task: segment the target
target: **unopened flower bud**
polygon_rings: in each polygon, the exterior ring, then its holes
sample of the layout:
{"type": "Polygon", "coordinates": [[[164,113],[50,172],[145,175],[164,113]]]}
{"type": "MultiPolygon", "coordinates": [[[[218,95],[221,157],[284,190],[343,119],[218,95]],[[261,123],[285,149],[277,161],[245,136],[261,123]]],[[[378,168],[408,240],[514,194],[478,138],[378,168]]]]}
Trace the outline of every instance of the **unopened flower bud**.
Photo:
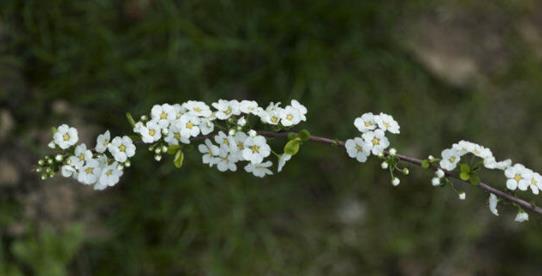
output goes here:
{"type": "Polygon", "coordinates": [[[403,168],[402,172],[403,172],[404,175],[409,175],[410,172],[408,168],[403,168]]]}
{"type": "Polygon", "coordinates": [[[389,155],[391,156],[395,156],[397,154],[397,150],[395,148],[391,148],[389,151],[389,155]]]}
{"type": "Polygon", "coordinates": [[[154,151],[156,155],[157,153],[157,155],[161,153],[162,152],[160,147],[156,148],[154,151]]]}
{"type": "Polygon", "coordinates": [[[166,146],[162,146],[161,151],[164,153],[168,151],[168,147],[166,146]]]}
{"type": "Polygon", "coordinates": [[[393,177],[392,184],[394,186],[398,186],[400,183],[400,179],[396,177],[394,179],[393,177]]]}
{"type": "Polygon", "coordinates": [[[458,196],[460,200],[465,200],[466,198],[466,193],[463,192],[458,195],[458,196]]]}
{"type": "Polygon", "coordinates": [[[40,159],[38,162],[39,165],[42,166],[44,165],[44,161],[40,159]]]}
{"type": "Polygon", "coordinates": [[[164,135],[168,135],[169,134],[169,130],[166,128],[165,127],[162,131],[163,136],[164,135]]]}
{"type": "Polygon", "coordinates": [[[428,160],[432,162],[433,161],[436,159],[431,155],[429,155],[428,158],[428,160]]]}
{"type": "Polygon", "coordinates": [[[435,177],[433,178],[432,179],[432,185],[434,186],[438,186],[442,183],[441,182],[440,178],[436,177],[435,177]]]}
{"type": "Polygon", "coordinates": [[[230,136],[235,135],[236,131],[235,129],[230,129],[228,132],[228,133],[230,136]]]}
{"type": "Polygon", "coordinates": [[[140,118],[141,121],[147,121],[148,119],[149,118],[145,115],[142,115],[140,118]]]}
{"type": "Polygon", "coordinates": [[[444,171],[442,169],[438,169],[436,172],[436,176],[439,178],[443,178],[445,175],[444,171]]]}
{"type": "Polygon", "coordinates": [[[130,167],[131,166],[131,162],[130,161],[126,161],[125,163],[124,161],[124,166],[126,167],[130,167]]]}
{"type": "Polygon", "coordinates": [[[161,155],[157,154],[158,155],[154,155],[156,156],[154,157],[156,161],[161,161],[162,157],[161,155]]]}
{"type": "Polygon", "coordinates": [[[381,163],[381,168],[385,170],[386,168],[387,170],[389,166],[388,162],[385,161],[381,163]]]}
{"type": "Polygon", "coordinates": [[[63,156],[61,154],[57,154],[55,157],[55,160],[59,162],[61,162],[63,160],[63,156]]]}

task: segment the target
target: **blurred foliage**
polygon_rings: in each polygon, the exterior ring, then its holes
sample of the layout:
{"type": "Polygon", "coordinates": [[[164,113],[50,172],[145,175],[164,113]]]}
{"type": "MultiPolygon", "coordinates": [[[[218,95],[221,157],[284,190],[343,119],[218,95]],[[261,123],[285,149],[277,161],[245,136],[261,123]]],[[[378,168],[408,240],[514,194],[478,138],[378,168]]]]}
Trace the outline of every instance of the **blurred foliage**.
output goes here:
{"type": "MultiPolygon", "coordinates": [[[[374,1],[261,1],[127,0],[123,1],[5,0],[0,3],[1,28],[6,37],[0,45],[0,102],[16,119],[15,135],[20,137],[37,130],[44,131],[62,121],[111,129],[116,135],[130,131],[123,113],[144,114],[153,104],[197,99],[209,102],[222,98],[254,99],[259,102],[299,100],[309,107],[308,121],[304,126],[313,133],[343,138],[355,135],[352,119],[367,111],[392,113],[400,122],[403,133],[392,141],[400,151],[421,157],[438,151],[461,138],[470,139],[493,148],[498,157],[511,157],[541,169],[540,142],[542,127],[535,119],[542,114],[541,63],[513,29],[503,30],[510,58],[507,70],[488,75],[475,85],[459,87],[448,84],[428,70],[406,46],[408,37],[405,24],[443,4],[476,10],[486,8],[477,1],[406,1],[396,0],[374,1]],[[57,101],[69,102],[70,115],[53,111],[57,101]]],[[[48,227],[36,227],[34,221],[21,221],[22,214],[16,200],[1,195],[0,222],[3,228],[17,222],[27,226],[27,235],[2,234],[0,265],[2,274],[33,273],[40,275],[61,275],[66,272],[76,275],[252,275],[467,274],[533,275],[540,272],[542,253],[541,219],[532,216],[529,224],[517,225],[511,222],[515,208],[509,207],[496,219],[486,209],[487,194],[466,186],[467,200],[460,203],[452,190],[431,188],[430,174],[416,170],[395,189],[374,160],[362,166],[347,158],[342,149],[307,143],[280,174],[260,180],[242,173],[219,173],[202,165],[194,149],[187,151],[183,167],[179,171],[170,164],[158,165],[142,147],[119,186],[80,202],[83,209],[92,210],[98,221],[64,228],[44,219],[48,227]]],[[[492,2],[491,7],[512,17],[529,14],[533,1],[503,1],[492,2]]],[[[47,145],[24,137],[25,146],[36,156],[47,145]]],[[[35,185],[61,185],[57,183],[40,183],[34,178],[35,185]]],[[[284,142],[277,141],[274,147],[281,148],[284,142]]],[[[500,179],[487,174],[488,180],[500,179]]]]}

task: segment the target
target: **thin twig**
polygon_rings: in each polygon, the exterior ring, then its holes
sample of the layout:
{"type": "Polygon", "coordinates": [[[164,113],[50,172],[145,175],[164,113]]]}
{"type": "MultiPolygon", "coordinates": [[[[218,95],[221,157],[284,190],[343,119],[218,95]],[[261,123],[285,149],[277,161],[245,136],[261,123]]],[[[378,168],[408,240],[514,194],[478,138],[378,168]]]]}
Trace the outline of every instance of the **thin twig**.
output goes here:
{"type": "MultiPolygon", "coordinates": [[[[502,191],[491,186],[483,182],[481,182],[476,186],[487,192],[494,194],[502,199],[507,200],[518,205],[523,208],[542,215],[542,208],[535,205],[527,201],[517,197],[509,193],[502,191]]],[[[310,136],[308,140],[315,142],[327,144],[334,145],[344,146],[344,142],[340,140],[332,139],[324,137],[316,136],[310,136]]],[[[415,166],[422,167],[422,160],[417,158],[404,155],[397,154],[396,157],[401,161],[415,166]]],[[[268,137],[281,138],[288,137],[289,132],[258,131],[258,134],[268,137]]],[[[453,178],[464,183],[468,183],[459,178],[456,174],[449,172],[445,172],[446,176],[453,178]]]]}

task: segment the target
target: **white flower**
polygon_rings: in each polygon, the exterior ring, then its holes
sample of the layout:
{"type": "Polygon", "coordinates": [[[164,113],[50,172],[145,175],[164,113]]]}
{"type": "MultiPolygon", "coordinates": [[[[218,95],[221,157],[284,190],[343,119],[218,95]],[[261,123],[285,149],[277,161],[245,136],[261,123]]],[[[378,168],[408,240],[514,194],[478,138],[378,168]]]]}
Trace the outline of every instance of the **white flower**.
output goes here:
{"type": "Polygon", "coordinates": [[[77,175],[77,169],[70,165],[63,165],[61,168],[61,172],[62,176],[66,177],[70,177],[72,176],[76,177],[77,175]]]}
{"type": "Polygon", "coordinates": [[[54,141],[50,141],[52,142],[49,142],[48,146],[49,148],[54,149],[56,148],[56,145],[54,141]]]}
{"type": "Polygon", "coordinates": [[[248,163],[244,168],[246,172],[251,173],[255,176],[258,177],[264,177],[267,175],[271,175],[273,174],[271,170],[268,168],[272,166],[272,162],[270,161],[265,161],[267,162],[259,163],[248,163]]]}
{"type": "Polygon", "coordinates": [[[287,161],[289,161],[292,157],[292,155],[284,153],[281,155],[280,156],[278,162],[278,167],[277,171],[280,172],[281,172],[283,168],[287,161]]]}
{"type": "Polygon", "coordinates": [[[224,172],[229,170],[233,172],[237,170],[236,161],[237,163],[237,158],[232,154],[224,152],[220,152],[219,156],[216,159],[217,163],[216,163],[218,171],[224,172]]]}
{"type": "Polygon", "coordinates": [[[524,175],[529,172],[522,164],[515,164],[515,165],[505,170],[505,175],[508,179],[506,183],[507,188],[512,191],[516,190],[519,186],[523,187],[527,187],[529,185],[528,180],[524,178],[524,175]]]}
{"type": "Polygon", "coordinates": [[[300,115],[302,121],[306,121],[307,108],[296,100],[294,99],[292,100],[291,101],[291,106],[299,111],[300,115]]]}
{"type": "Polygon", "coordinates": [[[239,102],[236,100],[231,100],[231,101],[220,99],[218,102],[212,103],[212,106],[217,109],[216,116],[218,119],[222,120],[226,120],[230,118],[231,116],[236,115],[240,115],[239,102]]]}
{"type": "Polygon", "coordinates": [[[526,181],[521,182],[519,186],[520,191],[521,190],[527,190],[527,188],[530,188],[533,193],[533,194],[537,195],[539,194],[539,190],[542,190],[542,177],[539,173],[533,172],[529,170],[529,171],[523,174],[522,176],[526,181]]]}
{"type": "Polygon", "coordinates": [[[74,155],[70,157],[69,157],[68,161],[70,165],[74,167],[76,169],[78,169],[84,166],[85,162],[92,159],[93,156],[91,151],[87,149],[86,144],[80,144],[75,148],[74,155]]]}
{"type": "Polygon", "coordinates": [[[527,221],[529,220],[529,216],[526,212],[522,211],[519,211],[516,216],[515,219],[516,222],[521,223],[525,221],[527,221]]]}
{"type": "Polygon", "coordinates": [[[379,129],[376,130],[372,132],[364,132],[362,136],[366,143],[370,145],[372,153],[375,155],[382,154],[385,149],[390,145],[389,141],[385,135],[384,131],[379,129]]]}
{"type": "Polygon", "coordinates": [[[76,129],[65,124],[61,124],[57,129],[54,135],[53,134],[53,139],[56,145],[57,145],[62,149],[66,149],[74,145],[78,142],[79,136],[78,138],[78,133],[76,129]]]}
{"type": "Polygon", "coordinates": [[[123,174],[123,170],[119,169],[119,164],[116,162],[114,162],[110,165],[105,166],[101,172],[98,182],[95,186],[94,188],[97,190],[102,190],[108,187],[114,186],[114,185],[118,183],[120,178],[123,174]]]}
{"type": "Polygon", "coordinates": [[[260,110],[259,114],[258,114],[262,122],[265,123],[272,125],[277,125],[279,124],[281,119],[282,113],[284,109],[280,107],[280,103],[276,103],[271,102],[265,110],[260,110]]]}
{"type": "Polygon", "coordinates": [[[194,116],[186,114],[183,114],[180,119],[175,122],[175,126],[181,131],[181,136],[194,137],[198,136],[200,132],[199,126],[199,122],[200,122],[198,118],[194,116]]]}
{"type": "Polygon", "coordinates": [[[220,131],[219,132],[214,138],[215,142],[217,143],[219,147],[221,152],[227,152],[225,153],[234,152],[236,151],[237,144],[236,146],[235,140],[233,136],[227,135],[224,132],[220,131]]]}
{"type": "Polygon", "coordinates": [[[107,149],[110,142],[110,133],[108,129],[106,132],[102,134],[97,137],[96,147],[95,148],[96,152],[100,153],[104,153],[107,149]]]}
{"type": "Polygon", "coordinates": [[[492,193],[491,193],[489,197],[489,207],[490,211],[496,216],[499,216],[498,210],[497,208],[498,200],[497,196],[492,193]]]}
{"type": "Polygon", "coordinates": [[[374,120],[381,129],[389,132],[395,134],[399,134],[400,132],[400,128],[399,124],[395,121],[393,117],[387,114],[381,113],[379,114],[381,115],[376,116],[374,120]]]}
{"type": "Polygon", "coordinates": [[[187,102],[183,104],[183,106],[191,115],[200,117],[204,117],[206,118],[211,116],[212,112],[209,106],[203,102],[199,101],[187,101],[187,102]]]}
{"type": "Polygon", "coordinates": [[[299,124],[302,119],[302,115],[298,109],[294,108],[291,106],[286,106],[282,111],[280,114],[281,122],[282,125],[287,127],[289,126],[293,126],[299,124]]]}
{"type": "Polygon", "coordinates": [[[447,149],[441,152],[442,159],[440,162],[440,167],[445,170],[450,171],[454,170],[459,162],[461,157],[459,152],[457,150],[451,149],[447,149]]]}
{"type": "Polygon", "coordinates": [[[489,169],[505,170],[509,168],[511,166],[512,162],[510,159],[498,162],[494,159],[496,158],[488,158],[484,160],[484,166],[489,169]]]}
{"type": "Polygon", "coordinates": [[[220,154],[220,150],[218,146],[214,145],[209,139],[205,139],[205,144],[200,144],[198,147],[199,152],[202,153],[202,160],[203,164],[208,164],[210,167],[216,164],[218,160],[217,159],[216,157],[220,154]]]}
{"type": "Polygon", "coordinates": [[[165,128],[169,126],[170,122],[176,119],[177,113],[174,108],[174,107],[168,104],[164,104],[160,105],[154,105],[151,110],[151,116],[152,120],[157,122],[157,123],[160,127],[165,128]]]}
{"type": "Polygon", "coordinates": [[[432,185],[435,186],[440,186],[441,184],[441,179],[439,177],[436,177],[432,178],[432,185]]]}
{"type": "Polygon", "coordinates": [[[465,200],[466,198],[466,194],[467,193],[463,192],[458,195],[458,196],[460,200],[465,200]]]}
{"type": "Polygon", "coordinates": [[[442,169],[438,169],[436,172],[436,176],[439,178],[443,178],[445,175],[444,171],[442,169]]]}
{"type": "Polygon", "coordinates": [[[248,137],[244,132],[236,132],[234,136],[233,135],[233,140],[235,144],[235,148],[233,152],[235,152],[237,160],[243,160],[243,151],[245,148],[245,142],[248,137]]]}
{"type": "Polygon", "coordinates": [[[354,126],[361,132],[363,133],[371,131],[375,129],[376,129],[377,125],[375,115],[372,113],[365,113],[360,117],[356,118],[354,122],[354,126]]]}
{"type": "Polygon", "coordinates": [[[134,133],[138,133],[142,134],[141,133],[145,127],[145,124],[142,122],[138,122],[134,125],[133,131],[134,133]]]}
{"type": "Polygon", "coordinates": [[[78,181],[84,184],[92,184],[96,183],[101,173],[100,163],[99,161],[95,159],[91,159],[86,162],[85,166],[84,166],[79,169],[78,176],[78,181]]]}
{"type": "Polygon", "coordinates": [[[255,137],[257,134],[258,133],[254,130],[252,129],[248,131],[248,135],[251,137],[255,137]]]}
{"type": "Polygon", "coordinates": [[[185,105],[178,104],[174,104],[173,107],[174,110],[176,115],[175,118],[175,119],[179,119],[182,115],[188,112],[188,110],[183,106],[185,105]]]}
{"type": "Polygon", "coordinates": [[[190,137],[188,136],[183,136],[180,129],[175,125],[171,125],[169,129],[168,133],[164,140],[169,145],[179,145],[179,141],[185,144],[189,144],[190,142],[190,137]]]}
{"type": "Polygon", "coordinates": [[[244,116],[238,119],[240,120],[237,121],[237,125],[242,127],[245,126],[247,122],[244,116]]]}
{"type": "Polygon", "coordinates": [[[353,139],[349,139],[345,142],[345,146],[348,156],[349,154],[349,157],[357,159],[358,162],[366,162],[368,156],[370,155],[371,151],[371,146],[362,139],[358,137],[357,137],[353,139]]]}
{"type": "Polygon", "coordinates": [[[242,100],[239,106],[240,112],[247,114],[250,114],[257,115],[258,109],[259,106],[258,106],[257,102],[254,101],[242,100]]]}
{"type": "Polygon", "coordinates": [[[108,147],[109,152],[111,153],[115,160],[122,163],[123,162],[127,161],[127,159],[135,155],[135,152],[136,148],[132,141],[132,139],[127,136],[122,136],[124,137],[115,137],[112,141],[108,147]]]}
{"type": "Polygon", "coordinates": [[[244,145],[244,149],[242,155],[245,160],[249,161],[254,164],[261,163],[265,157],[269,156],[271,150],[269,146],[266,141],[265,137],[261,136],[256,136],[254,137],[248,137],[245,141],[244,145]]]}
{"type": "Polygon", "coordinates": [[[206,118],[202,118],[200,119],[199,128],[202,135],[206,135],[212,133],[214,130],[214,124],[210,119],[206,118]]]}
{"type": "Polygon", "coordinates": [[[152,120],[146,123],[146,125],[141,127],[140,129],[140,133],[142,137],[142,141],[145,143],[153,143],[157,141],[162,137],[161,128],[159,124],[156,121],[152,120]]]}

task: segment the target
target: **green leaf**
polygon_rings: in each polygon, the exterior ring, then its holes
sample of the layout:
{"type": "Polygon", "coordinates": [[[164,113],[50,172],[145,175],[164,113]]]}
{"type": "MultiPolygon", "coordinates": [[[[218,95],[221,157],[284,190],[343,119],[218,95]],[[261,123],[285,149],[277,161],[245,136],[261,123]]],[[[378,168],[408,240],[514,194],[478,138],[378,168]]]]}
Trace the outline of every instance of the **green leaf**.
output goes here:
{"type": "Polygon", "coordinates": [[[461,163],[460,166],[460,172],[470,173],[471,171],[471,169],[469,165],[465,163],[461,163]]]}
{"type": "Polygon", "coordinates": [[[427,169],[430,167],[430,161],[428,160],[422,160],[421,164],[422,168],[427,169]]]}
{"type": "Polygon", "coordinates": [[[128,111],[126,114],[126,117],[128,121],[132,127],[135,127],[135,123],[136,125],[135,121],[132,116],[128,111]]]}
{"type": "Polygon", "coordinates": [[[459,176],[461,180],[466,181],[468,181],[470,178],[470,174],[467,172],[463,172],[465,171],[461,172],[459,176]]]}
{"type": "Polygon", "coordinates": [[[477,175],[473,175],[471,176],[470,177],[470,183],[475,186],[479,184],[480,184],[481,180],[479,176],[477,175]]]}
{"type": "Polygon", "coordinates": [[[298,137],[298,134],[294,133],[288,133],[288,140],[292,140],[298,137]]]}
{"type": "Polygon", "coordinates": [[[310,132],[306,129],[301,130],[298,134],[298,137],[303,141],[307,141],[310,137],[311,136],[310,132]]]}
{"type": "Polygon", "coordinates": [[[174,164],[176,168],[181,168],[183,164],[184,158],[184,154],[182,150],[180,148],[176,153],[174,159],[174,164]]]}
{"type": "Polygon", "coordinates": [[[180,145],[169,145],[168,148],[167,153],[171,155],[176,154],[179,149],[180,149],[180,145]]]}
{"type": "Polygon", "coordinates": [[[298,153],[300,147],[301,139],[299,138],[295,138],[295,139],[288,141],[288,142],[284,147],[284,153],[288,154],[293,156],[294,155],[298,153]]]}

